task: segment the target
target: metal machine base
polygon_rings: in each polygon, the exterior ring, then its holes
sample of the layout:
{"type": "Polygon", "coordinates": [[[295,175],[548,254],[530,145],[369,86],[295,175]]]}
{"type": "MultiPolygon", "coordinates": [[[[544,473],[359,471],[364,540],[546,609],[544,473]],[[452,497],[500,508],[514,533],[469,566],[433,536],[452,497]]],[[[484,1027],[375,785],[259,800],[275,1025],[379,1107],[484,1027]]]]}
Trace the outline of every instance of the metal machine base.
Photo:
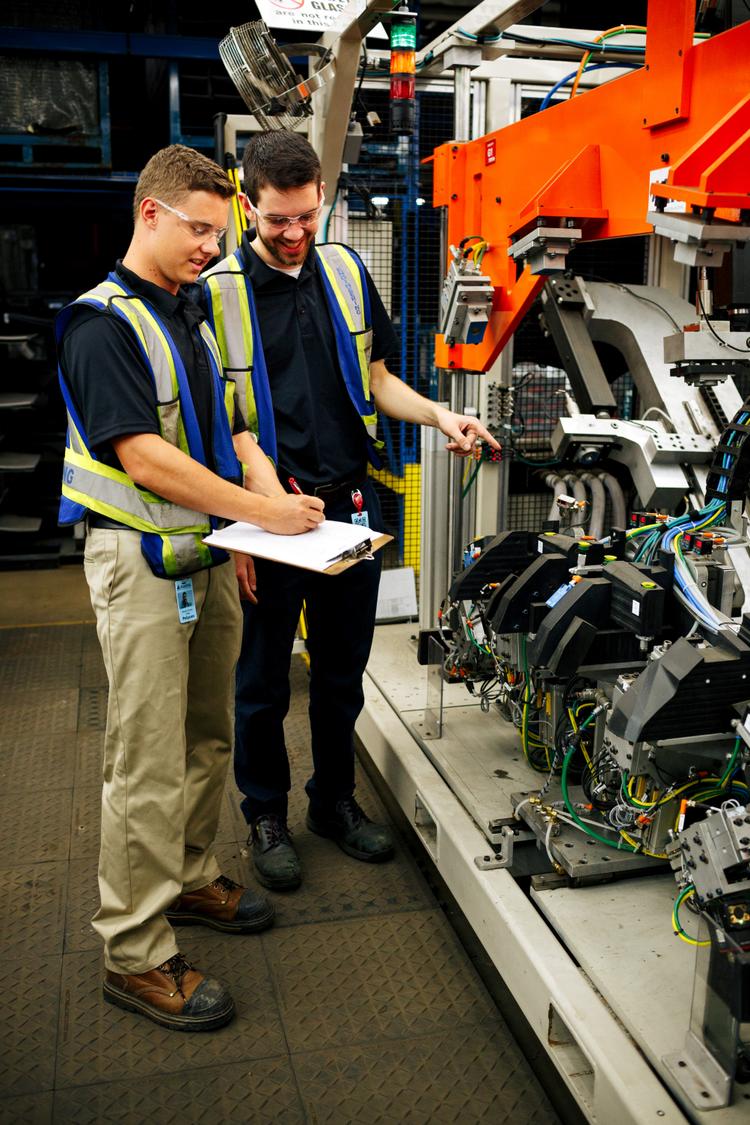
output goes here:
{"type": "Polygon", "coordinates": [[[365,707],[356,728],[366,755],[398,804],[588,1121],[609,1125],[747,1125],[747,1102],[740,1093],[728,1108],[698,1108],[663,1060],[665,1052],[680,1054],[689,1021],[694,952],[673,936],[669,919],[675,884],[671,874],[652,870],[646,879],[633,872],[628,878],[573,887],[565,876],[555,885],[535,879],[530,898],[513,876],[520,858],[527,855],[547,862],[543,850],[523,840],[524,828],[513,821],[512,794],[539,784],[539,774],[530,779],[516,743],[506,738],[502,725],[467,703],[466,691],[447,687],[443,738],[423,741],[416,736],[426,697],[426,670],[416,664],[413,626],[379,626],[365,683],[365,707]],[[477,824],[494,825],[492,843],[477,824]],[[467,812],[468,800],[474,801],[475,814],[467,812]],[[496,822],[507,814],[505,826],[496,822]]]}

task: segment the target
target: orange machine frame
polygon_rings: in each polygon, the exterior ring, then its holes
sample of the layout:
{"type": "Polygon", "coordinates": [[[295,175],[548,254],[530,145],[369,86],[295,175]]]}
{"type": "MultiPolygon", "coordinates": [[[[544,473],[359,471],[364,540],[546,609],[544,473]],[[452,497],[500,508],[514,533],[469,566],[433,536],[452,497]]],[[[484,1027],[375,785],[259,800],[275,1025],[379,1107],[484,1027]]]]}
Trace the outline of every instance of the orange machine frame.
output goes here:
{"type": "Polygon", "coordinates": [[[482,343],[449,345],[441,334],[436,337],[436,366],[486,372],[514,332],[546,279],[520,267],[507,252],[512,242],[540,225],[580,228],[583,241],[652,233],[647,218],[649,194],[685,202],[691,208],[736,221],[750,206],[750,21],[693,46],[694,0],[650,0],[645,67],[476,140],[439,146],[434,153],[434,205],[447,207],[449,246],[469,235],[480,235],[490,244],[481,265],[495,287],[491,317],[482,343]],[[651,171],[669,169],[666,183],[650,184],[651,171]]]}

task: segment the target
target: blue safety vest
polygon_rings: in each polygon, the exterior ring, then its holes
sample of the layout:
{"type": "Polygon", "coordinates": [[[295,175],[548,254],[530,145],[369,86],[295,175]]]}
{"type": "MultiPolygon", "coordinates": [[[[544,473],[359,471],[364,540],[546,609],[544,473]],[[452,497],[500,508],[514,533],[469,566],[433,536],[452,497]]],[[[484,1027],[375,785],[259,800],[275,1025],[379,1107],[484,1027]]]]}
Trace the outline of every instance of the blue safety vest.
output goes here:
{"type": "MultiPolygon", "coordinates": [[[[92,450],[61,366],[58,375],[68,414],[68,424],[59,519],[63,525],[81,521],[89,510],[142,532],[142,551],[152,570],[159,577],[175,578],[227,561],[226,553],[201,542],[221,522],[215,517],[180,506],[138,486],[123,470],[103,464],[92,450]]],[[[154,380],[160,435],[205,467],[206,455],[184,364],[166,325],[150,302],[132,292],[114,272],[106,280],[63,309],[56,319],[56,337],[59,345],[79,305],[87,305],[120,319],[132,330],[154,380]]],[[[221,360],[211,329],[203,323],[198,327],[209,359],[214,404],[212,440],[216,474],[235,483],[242,483],[242,468],[233,447],[234,383],[223,378],[221,360]]]]}
{"type": "MultiPolygon", "coordinates": [[[[252,284],[243,266],[243,252],[239,249],[206,272],[205,283],[210,320],[219,346],[225,375],[236,382],[238,400],[249,429],[257,435],[260,446],[275,463],[278,459],[276,431],[266,362],[264,357],[252,284]]],[[[377,438],[377,412],[370,391],[370,359],[372,335],[369,293],[363,265],[355,253],[340,244],[324,244],[315,248],[334,332],[337,355],[348,394],[365,428],[369,458],[375,467],[381,467],[379,451],[384,445],[377,438]]]]}

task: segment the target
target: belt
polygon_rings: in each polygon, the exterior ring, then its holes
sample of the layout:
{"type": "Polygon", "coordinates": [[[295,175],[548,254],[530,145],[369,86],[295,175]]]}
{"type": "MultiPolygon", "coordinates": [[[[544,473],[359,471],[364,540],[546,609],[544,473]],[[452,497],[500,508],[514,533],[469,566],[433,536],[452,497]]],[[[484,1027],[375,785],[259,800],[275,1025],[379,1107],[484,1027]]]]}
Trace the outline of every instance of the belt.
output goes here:
{"type": "Polygon", "coordinates": [[[89,512],[86,517],[86,523],[89,528],[95,528],[115,530],[133,530],[122,523],[114,520],[95,512],[89,512]]]}
{"type": "MultiPolygon", "coordinates": [[[[331,501],[340,496],[349,495],[354,491],[361,488],[365,482],[366,473],[360,477],[339,481],[318,483],[306,481],[296,477],[292,477],[301,491],[305,494],[331,501]]],[[[279,479],[289,493],[293,491],[289,484],[290,476],[279,471],[279,479]]]]}
{"type": "MultiPolygon", "coordinates": [[[[94,528],[116,530],[120,531],[123,530],[129,531],[133,529],[122,523],[111,519],[98,513],[89,512],[86,517],[86,523],[89,528],[94,528]]],[[[232,521],[222,518],[215,520],[217,531],[224,528],[232,521]]]]}

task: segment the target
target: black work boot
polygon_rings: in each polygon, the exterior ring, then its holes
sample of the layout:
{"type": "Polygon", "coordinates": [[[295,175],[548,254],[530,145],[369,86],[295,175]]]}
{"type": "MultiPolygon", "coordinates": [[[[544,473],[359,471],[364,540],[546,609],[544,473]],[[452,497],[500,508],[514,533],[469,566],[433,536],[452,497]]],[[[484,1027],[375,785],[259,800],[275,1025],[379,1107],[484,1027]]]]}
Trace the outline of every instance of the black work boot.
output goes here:
{"type": "Polygon", "coordinates": [[[387,827],[373,823],[361,809],[354,797],[338,800],[333,808],[327,810],[310,804],[306,819],[307,827],[315,834],[333,839],[344,852],[357,859],[368,862],[381,862],[389,859],[395,854],[391,832],[387,827]]]}
{"type": "Polygon", "coordinates": [[[270,889],[277,890],[289,890],[297,888],[301,882],[301,868],[299,859],[291,842],[289,831],[284,818],[277,813],[267,813],[258,817],[252,822],[249,842],[252,848],[253,860],[256,876],[261,884],[270,889]]]}

